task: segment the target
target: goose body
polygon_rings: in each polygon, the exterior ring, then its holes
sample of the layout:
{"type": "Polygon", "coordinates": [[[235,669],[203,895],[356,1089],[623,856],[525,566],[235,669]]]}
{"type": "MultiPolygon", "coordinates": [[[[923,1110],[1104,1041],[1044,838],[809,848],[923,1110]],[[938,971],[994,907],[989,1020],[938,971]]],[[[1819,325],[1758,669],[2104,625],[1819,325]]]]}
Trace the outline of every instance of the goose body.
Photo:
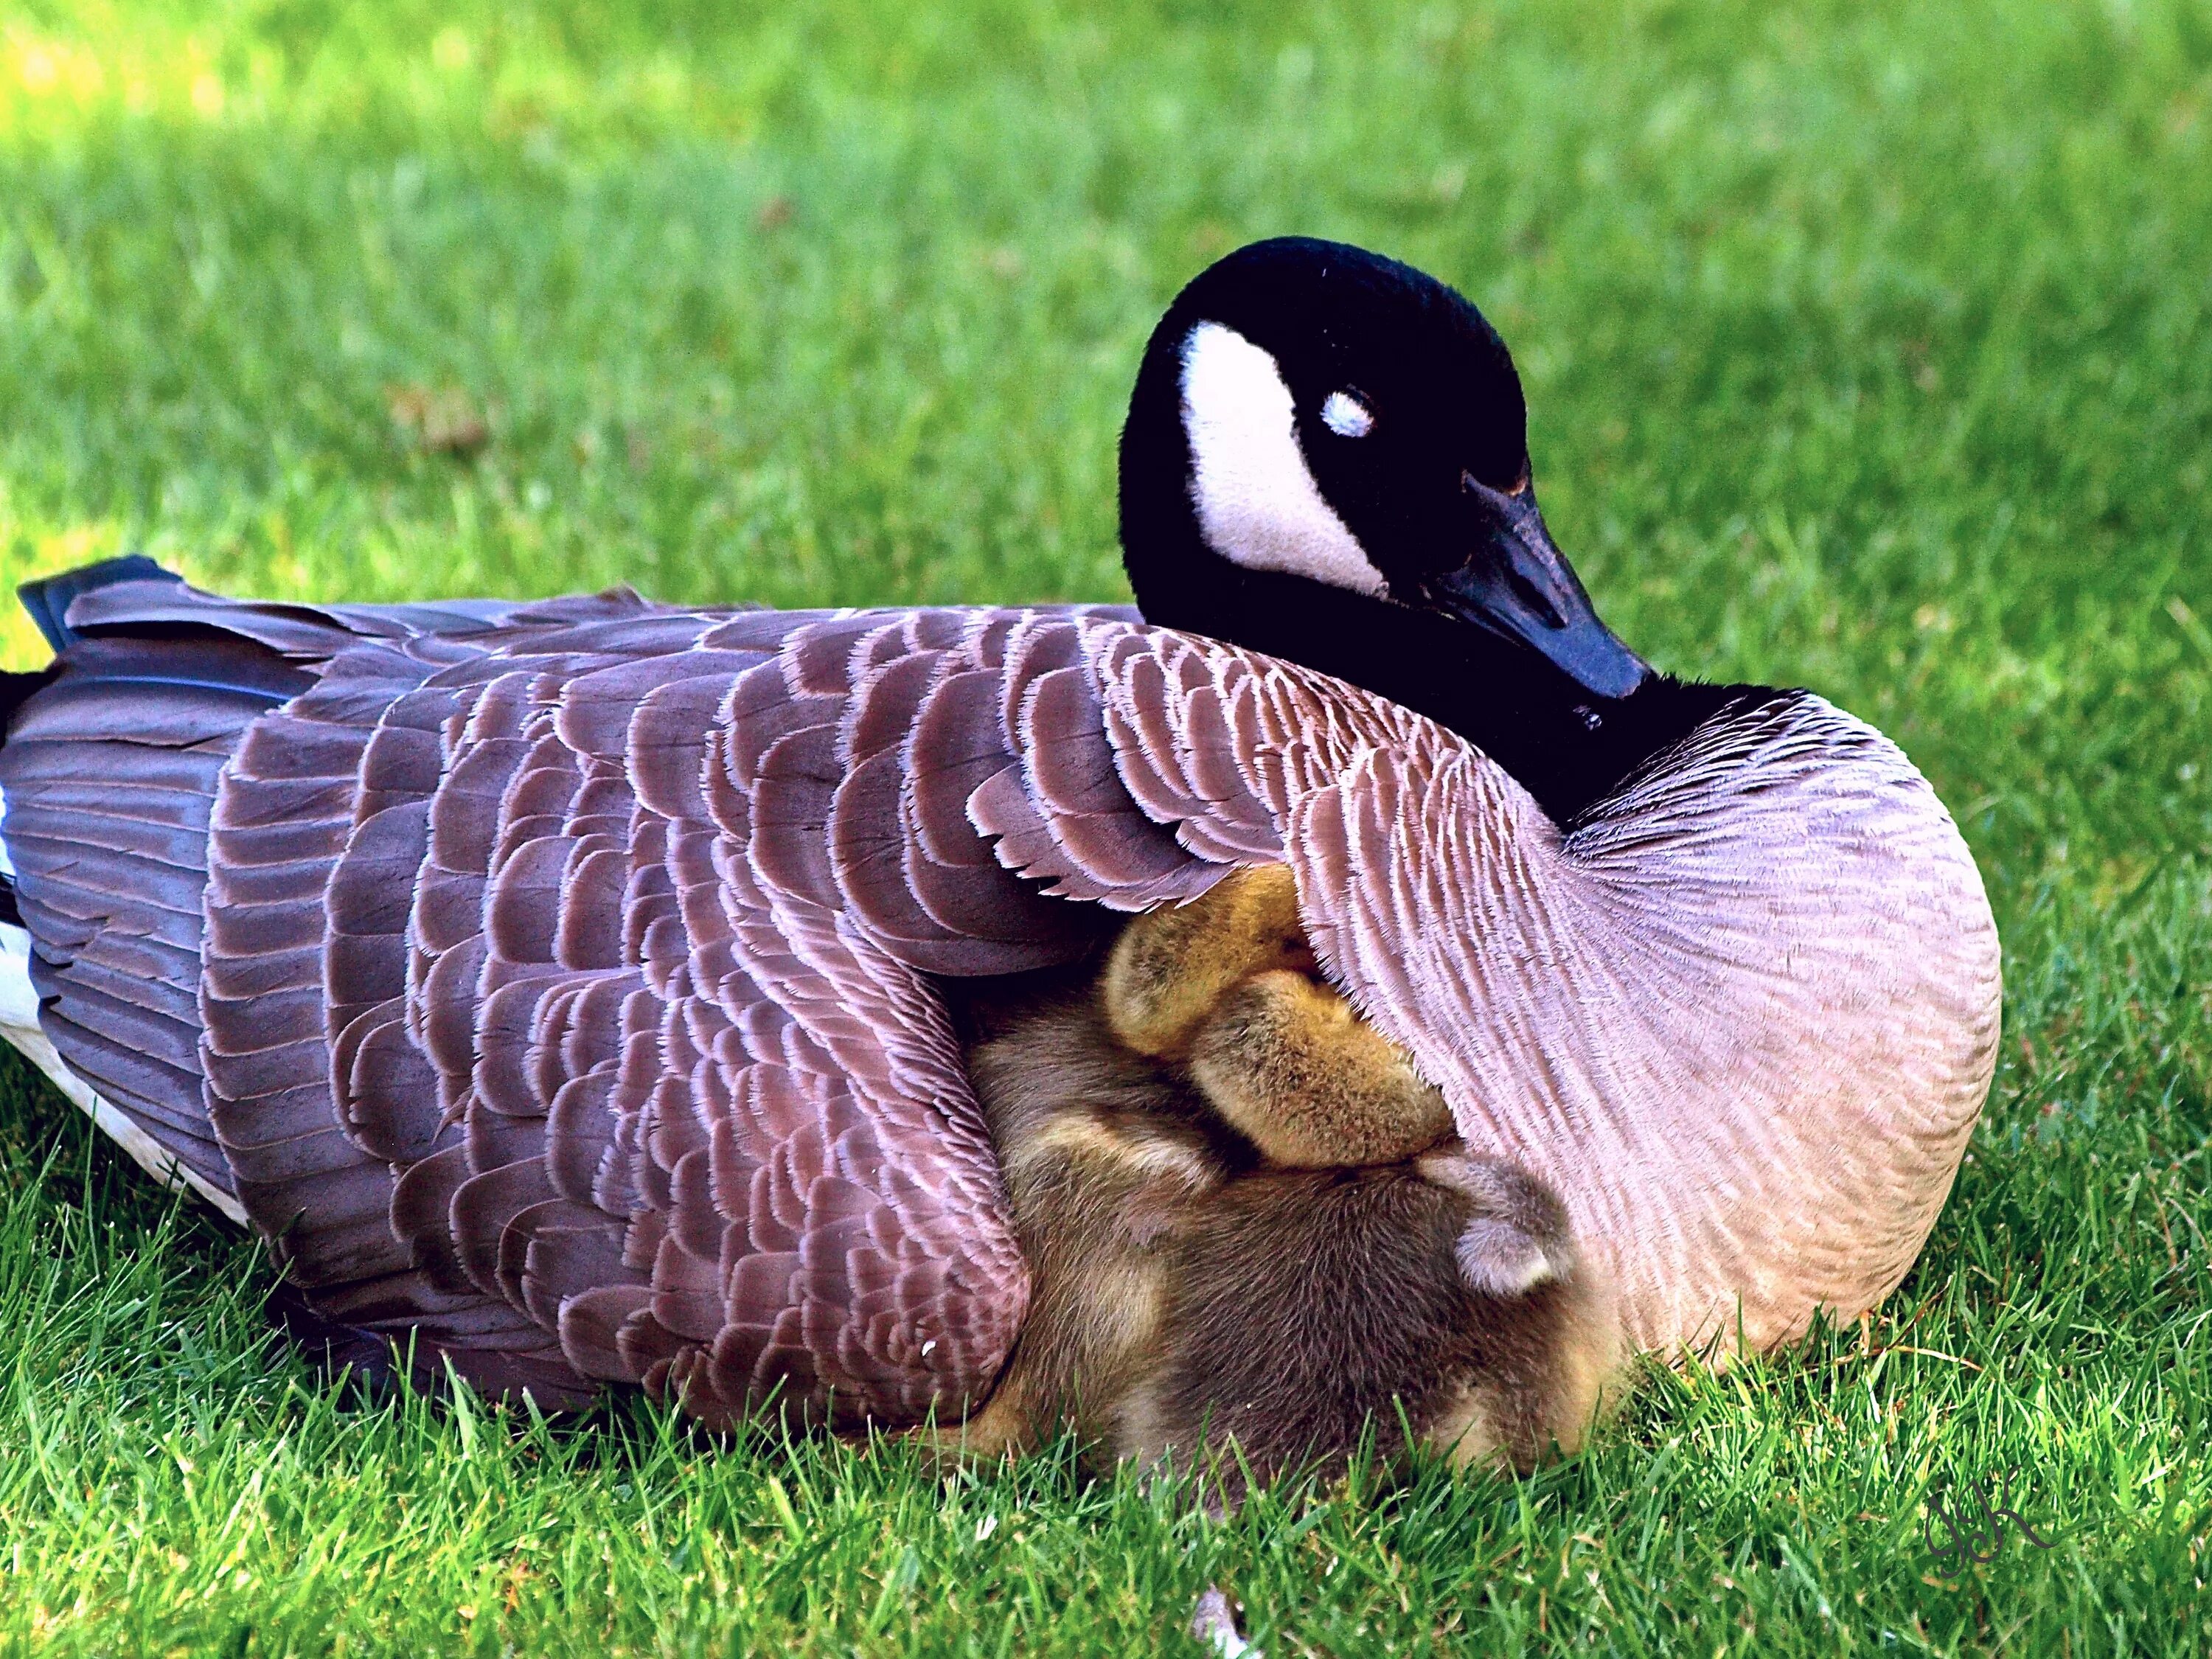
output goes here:
{"type": "Polygon", "coordinates": [[[1343,391],[1237,307],[1297,286],[1371,311],[1373,256],[1306,243],[1170,312],[1140,375],[1123,452],[1125,544],[1146,609],[1196,634],[1108,607],[804,612],[671,609],[624,592],[544,603],[323,608],[200,594],[142,559],[30,589],[58,666],[19,684],[0,757],[1,828],[21,917],[6,1030],[137,1155],[254,1225],[319,1318],[553,1404],[611,1381],[641,1382],[721,1419],[772,1398],[839,1424],[955,1416],[986,1395],[1023,1322],[1028,1279],[941,988],[1083,958],[1127,915],[1194,898],[1238,868],[1284,864],[1328,978],[1441,1090],[1470,1152],[1516,1163],[1559,1194],[1641,1347],[1776,1340],[1876,1304],[1909,1268],[1947,1192],[1994,1068],[1996,936],[1972,857],[1927,783],[1881,734],[1808,693],[1666,682],[1607,635],[1535,516],[1510,360],[1463,300],[1395,266],[1407,313],[1477,355],[1427,354],[1486,413],[1439,450],[1473,534],[1365,499],[1346,455],[1387,459],[1414,398],[1382,364],[1343,391]]]}

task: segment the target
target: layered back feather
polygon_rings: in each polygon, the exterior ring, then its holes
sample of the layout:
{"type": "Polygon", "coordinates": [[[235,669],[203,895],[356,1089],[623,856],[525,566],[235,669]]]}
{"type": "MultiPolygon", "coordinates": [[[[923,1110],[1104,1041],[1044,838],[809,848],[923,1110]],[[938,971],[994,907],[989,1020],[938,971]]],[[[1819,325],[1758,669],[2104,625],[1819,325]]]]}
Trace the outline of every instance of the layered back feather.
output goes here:
{"type": "Polygon", "coordinates": [[[604,1380],[641,1382],[722,1419],[771,1399],[841,1424],[956,1414],[988,1389],[1019,1328],[1027,1294],[988,1144],[934,978],[1004,974],[1073,960],[1122,914],[1195,896],[1233,866],[1287,860],[1326,970],[1445,1092],[1469,1141],[1523,1163],[1565,1197],[1586,1247],[1613,1268],[1638,1340],[1662,1348],[1735,1328],[1759,1344],[1802,1330],[1817,1301],[1854,1313],[1893,1287],[1932,1224],[1990,1079],[1996,1030],[1996,937],[1972,860],[1925,783],[1879,734],[1802,693],[1713,723],[1564,842],[1511,779],[1443,727],[1323,675],[1104,611],[677,611],[622,592],[539,605],[344,609],[238,603],[133,571],[73,598],[59,675],[21,705],[0,754],[5,822],[48,1035],[64,1062],[209,1190],[234,1198],[323,1317],[444,1356],[479,1384],[569,1401],[604,1380]]]}

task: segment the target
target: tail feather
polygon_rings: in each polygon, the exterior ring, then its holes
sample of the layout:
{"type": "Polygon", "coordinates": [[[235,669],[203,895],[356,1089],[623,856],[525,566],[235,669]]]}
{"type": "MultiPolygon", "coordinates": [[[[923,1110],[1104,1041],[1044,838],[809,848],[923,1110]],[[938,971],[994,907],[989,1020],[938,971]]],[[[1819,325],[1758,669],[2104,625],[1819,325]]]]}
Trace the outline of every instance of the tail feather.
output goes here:
{"type": "MultiPolygon", "coordinates": [[[[210,719],[206,694],[173,687],[142,687],[119,696],[93,678],[75,682],[68,657],[54,684],[21,710],[0,755],[0,838],[14,866],[12,899],[21,926],[0,934],[0,1034],[27,1054],[137,1161],[171,1184],[186,1184],[241,1221],[245,1213],[208,1115],[198,1048],[198,938],[179,925],[199,911],[205,882],[206,819],[222,763],[244,725],[269,704],[240,699],[210,719]],[[179,769],[196,775],[198,806],[179,802],[179,769]],[[134,721],[154,740],[133,744],[127,737],[134,721]],[[88,781],[105,789],[106,799],[86,796],[88,781]]],[[[105,644],[88,641],[68,647],[72,655],[105,644]]]]}
{"type": "Polygon", "coordinates": [[[67,612],[76,598],[121,582],[153,580],[184,586],[182,580],[142,554],[118,556],[23,584],[17,589],[21,601],[57,656],[81,636],[68,621],[67,612]]]}
{"type": "Polygon", "coordinates": [[[46,670],[0,681],[0,1030],[134,1159],[167,1184],[189,1187],[241,1224],[246,1217],[209,1119],[198,1054],[198,930],[182,945],[179,910],[198,915],[204,885],[206,826],[222,763],[249,722],[311,684],[313,674],[266,646],[209,629],[158,626],[142,639],[79,627],[70,616],[82,600],[129,582],[157,597],[191,592],[151,561],[134,555],[24,585],[21,597],[58,659],[46,670]]]}
{"type": "MultiPolygon", "coordinates": [[[[246,1219],[233,1167],[213,1134],[199,1054],[200,922],[208,875],[207,827],[224,767],[252,724],[312,686],[330,659],[362,639],[417,641],[427,660],[467,655],[467,637],[538,611],[512,601],[460,600],[416,605],[333,606],[234,600],[198,591],[147,557],[130,555],[24,585],[21,599],[57,656],[44,672],[0,677],[0,1035],[25,1052],[133,1157],[163,1179],[191,1186],[235,1219],[246,1219]]],[[[614,594],[592,603],[611,617],[637,611],[635,597],[614,594]]],[[[538,610],[566,615],[574,602],[538,610]]]]}
{"type": "Polygon", "coordinates": [[[32,987],[32,938],[19,924],[0,923],[0,1036],[24,1054],[131,1158],[165,1186],[188,1188],[240,1225],[248,1219],[229,1176],[204,1120],[198,1133],[146,1123],[112,1103],[64,1060],[40,1021],[40,1000],[32,987]]]}

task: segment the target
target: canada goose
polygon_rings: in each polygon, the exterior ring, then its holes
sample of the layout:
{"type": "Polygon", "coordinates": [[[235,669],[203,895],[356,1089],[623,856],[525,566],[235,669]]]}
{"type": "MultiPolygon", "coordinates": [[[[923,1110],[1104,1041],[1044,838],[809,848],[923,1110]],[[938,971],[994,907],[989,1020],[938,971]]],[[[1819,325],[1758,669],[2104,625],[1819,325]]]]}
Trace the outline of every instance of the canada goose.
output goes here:
{"type": "Polygon", "coordinates": [[[1123,443],[1125,540],[1138,596],[1158,618],[1249,641],[1233,646],[1086,608],[793,613],[672,610],[623,592],[541,604],[354,607],[228,601],[130,560],[33,585],[26,596],[60,660],[15,683],[0,782],[30,979],[5,1006],[11,1035],[130,1147],[252,1222],[320,1317],[552,1405],[615,1379],[678,1393],[710,1420],[769,1397],[839,1424],[956,1417],[988,1389],[1021,1322],[1028,1282],[939,982],[1042,969],[1095,951],[1116,916],[1194,897],[1233,868],[1283,863],[1328,979],[1442,1091],[1469,1149],[1517,1164],[1566,1204],[1573,1237],[1618,1288],[1630,1340],[1659,1350],[1725,1337],[1762,1346],[1879,1302],[1910,1267],[1945,1195],[1993,1071],[1997,942],[1980,879],[1949,816],[1893,744],[1809,693],[1682,687],[1656,677],[1606,632],[1536,518],[1510,359],[1465,301],[1406,268],[1328,244],[1285,242],[1234,254],[1180,298],[1146,356],[1123,443]]]}
{"type": "Polygon", "coordinates": [[[1123,929],[1105,969],[1028,976],[1006,993],[956,999],[972,1078],[1006,1177],[1007,1204],[1031,1274],[1031,1301],[1012,1357],[981,1412],[929,1433],[932,1445],[975,1458],[1026,1449],[1065,1419],[1110,1456],[1188,1466],[1207,1450],[1232,1492],[1246,1468],[1265,1480],[1295,1462],[1339,1468],[1370,1423],[1387,1456],[1411,1439],[1459,1460],[1530,1467],[1553,1446],[1576,1449],[1617,1359],[1618,1327],[1601,1276],[1580,1264],[1559,1201],[1520,1170],[1460,1149],[1440,1106],[1406,1089],[1403,1066],[1371,1031],[1328,1013],[1316,1033],[1301,999],[1291,1030],[1251,1027],[1243,994],[1251,984],[1304,978],[1277,964],[1286,950],[1279,866],[1227,878],[1186,908],[1150,911],[1123,929]],[[1350,1060],[1312,1090],[1278,1093],[1285,1042],[1301,1058],[1343,1050],[1350,1060]],[[1175,1039],[1146,1051],[1127,1039],[1166,998],[1182,1006],[1175,1039]],[[1273,1098],[1291,1105],[1291,1157],[1273,1157],[1273,1098]],[[1255,1121],[1258,1133],[1241,1136],[1223,1103],[1255,1121]],[[1194,984],[1211,984],[1214,1006],[1188,1006],[1194,984]]]}

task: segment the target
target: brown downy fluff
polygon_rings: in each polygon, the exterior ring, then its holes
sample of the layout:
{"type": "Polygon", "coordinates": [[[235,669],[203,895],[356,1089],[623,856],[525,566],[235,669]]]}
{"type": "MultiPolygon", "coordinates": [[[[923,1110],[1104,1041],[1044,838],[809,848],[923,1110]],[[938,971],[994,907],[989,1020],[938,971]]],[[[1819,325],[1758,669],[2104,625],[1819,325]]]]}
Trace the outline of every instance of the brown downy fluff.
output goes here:
{"type": "MultiPolygon", "coordinates": [[[[933,1444],[973,1457],[1022,1449],[1071,1420],[1109,1455],[1182,1467],[1206,1461],[1231,1491],[1296,1466],[1340,1467],[1364,1434],[1387,1459],[1413,1443],[1465,1462],[1530,1467],[1553,1448],[1578,1446],[1619,1355],[1612,1302],[1596,1270],[1581,1264],[1556,1198],[1510,1165],[1450,1149],[1378,1168],[1279,1169],[1222,1121],[1191,1066],[1137,1052],[1121,1036],[1178,991],[1211,980],[1218,1003],[1212,1012],[1177,994],[1193,1046],[1237,1004],[1228,963],[1278,958],[1262,909],[1238,893],[1134,922],[1109,958],[1109,968],[965,1001],[971,1069],[1004,1170],[1018,1235],[1032,1271],[1031,1308],[998,1392],[981,1413],[932,1435],[933,1444]],[[1146,964],[1145,990],[1133,996],[1130,961],[1146,964]]],[[[1356,1083],[1339,1077],[1330,1098],[1346,1107],[1347,1137],[1327,1146],[1325,1115],[1309,1112],[1300,1141],[1301,1162],[1352,1165],[1400,1100],[1395,1076],[1383,1099],[1362,1101],[1356,1083]]],[[[1248,1029],[1217,1058],[1224,1076],[1248,1063],[1264,1073],[1280,1073],[1248,1029]]],[[[1350,1019],[1331,1023],[1356,1048],[1381,1041],[1350,1019]]]]}
{"type": "Polygon", "coordinates": [[[1377,1453],[1391,1460],[1411,1442],[1462,1465],[1493,1464],[1527,1471],[1553,1452],[1579,1450],[1619,1362],[1619,1334],[1609,1290],[1571,1245],[1565,1212],[1552,1194],[1511,1164],[1456,1152],[1429,1153],[1413,1164],[1261,1173],[1230,1183],[1170,1250],[1158,1355],[1115,1415],[1119,1452],[1143,1462],[1193,1461],[1203,1449],[1226,1475],[1231,1445],[1259,1480],[1305,1463],[1334,1470],[1369,1431],[1377,1453]]]}
{"type": "Polygon", "coordinates": [[[1233,874],[1188,905],[1155,910],[1123,928],[1109,956],[1099,988],[1108,1024],[1116,1038],[1139,1054],[1180,1062],[1212,1109],[1252,1143],[1270,1164],[1285,1168],[1327,1168],[1401,1161],[1453,1134],[1452,1118],[1440,1092],[1419,1078],[1404,1052],[1358,1018],[1345,1000],[1314,979],[1315,962],[1297,918],[1296,886],[1285,866],[1265,866],[1233,874]]]}

